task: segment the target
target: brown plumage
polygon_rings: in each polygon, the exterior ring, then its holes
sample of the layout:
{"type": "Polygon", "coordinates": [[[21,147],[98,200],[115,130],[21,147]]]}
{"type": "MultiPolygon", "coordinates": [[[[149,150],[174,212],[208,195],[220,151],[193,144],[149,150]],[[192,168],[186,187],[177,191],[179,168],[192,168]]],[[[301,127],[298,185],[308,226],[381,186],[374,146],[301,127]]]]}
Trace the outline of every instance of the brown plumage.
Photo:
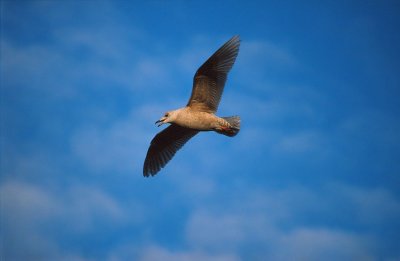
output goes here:
{"type": "Polygon", "coordinates": [[[165,123],[171,123],[171,125],[156,135],[151,142],[150,146],[147,153],[143,168],[143,176],[156,175],[172,158],[175,154],[186,142],[200,131],[214,131],[231,137],[236,135],[240,129],[240,119],[238,116],[228,117],[219,117],[214,114],[217,110],[223,91],[227,76],[235,61],[238,54],[240,42],[239,36],[234,36],[215,52],[197,71],[194,77],[192,92],[191,96],[186,107],[167,112],[161,119],[156,122],[160,126],[165,123]]]}

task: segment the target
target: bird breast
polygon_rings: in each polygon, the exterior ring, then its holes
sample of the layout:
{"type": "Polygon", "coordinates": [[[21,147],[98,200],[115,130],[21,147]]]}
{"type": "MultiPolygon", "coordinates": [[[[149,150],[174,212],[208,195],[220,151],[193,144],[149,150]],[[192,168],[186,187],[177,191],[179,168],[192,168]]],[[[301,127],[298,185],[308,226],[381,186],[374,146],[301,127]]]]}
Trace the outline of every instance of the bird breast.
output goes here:
{"type": "Polygon", "coordinates": [[[218,125],[218,120],[219,118],[213,114],[205,112],[195,111],[188,109],[179,112],[178,116],[175,120],[174,123],[179,125],[183,127],[199,130],[203,131],[214,130],[218,125]]]}

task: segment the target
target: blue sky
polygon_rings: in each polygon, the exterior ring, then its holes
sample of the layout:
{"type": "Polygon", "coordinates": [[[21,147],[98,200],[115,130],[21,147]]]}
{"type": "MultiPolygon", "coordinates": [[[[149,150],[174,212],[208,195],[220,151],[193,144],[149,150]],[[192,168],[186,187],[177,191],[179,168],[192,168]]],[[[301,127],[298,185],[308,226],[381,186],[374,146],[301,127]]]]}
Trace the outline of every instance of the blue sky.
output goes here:
{"type": "Polygon", "coordinates": [[[400,36],[398,32],[400,4],[396,1],[269,1],[235,1],[136,1],[1,1],[1,254],[4,260],[231,260],[400,260],[400,224],[400,36]],[[164,112],[185,105],[190,95],[193,75],[198,67],[229,38],[238,33],[242,40],[239,56],[228,78],[218,115],[241,115],[243,128],[237,137],[230,138],[212,133],[204,133],[193,138],[156,177],[142,178],[142,166],[150,140],[160,129],[153,124],[164,112]]]}

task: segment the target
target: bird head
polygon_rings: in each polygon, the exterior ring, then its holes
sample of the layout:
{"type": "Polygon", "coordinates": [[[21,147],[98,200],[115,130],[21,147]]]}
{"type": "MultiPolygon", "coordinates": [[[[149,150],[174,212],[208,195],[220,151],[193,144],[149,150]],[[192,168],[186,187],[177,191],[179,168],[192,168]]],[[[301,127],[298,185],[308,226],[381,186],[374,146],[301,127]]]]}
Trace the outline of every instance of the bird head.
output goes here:
{"type": "Polygon", "coordinates": [[[174,118],[174,113],[173,111],[171,112],[166,112],[163,117],[162,117],[154,123],[159,125],[157,126],[159,127],[164,124],[166,123],[170,123],[173,122],[174,118]]]}

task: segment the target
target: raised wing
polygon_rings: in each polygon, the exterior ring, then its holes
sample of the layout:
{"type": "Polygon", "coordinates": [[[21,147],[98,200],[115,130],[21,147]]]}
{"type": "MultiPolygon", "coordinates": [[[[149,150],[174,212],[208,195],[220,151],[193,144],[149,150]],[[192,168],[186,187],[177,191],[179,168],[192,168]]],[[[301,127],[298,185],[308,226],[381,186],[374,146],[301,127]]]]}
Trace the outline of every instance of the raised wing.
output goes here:
{"type": "Polygon", "coordinates": [[[239,51],[240,41],[239,36],[234,36],[215,52],[197,71],[194,77],[192,92],[191,96],[187,105],[196,110],[213,113],[217,110],[228,74],[235,61],[239,51]]]}
{"type": "Polygon", "coordinates": [[[153,139],[147,153],[143,168],[143,174],[146,178],[150,175],[154,176],[162,168],[170,161],[178,150],[191,138],[198,133],[198,131],[191,129],[172,124],[156,135],[153,139]]]}

